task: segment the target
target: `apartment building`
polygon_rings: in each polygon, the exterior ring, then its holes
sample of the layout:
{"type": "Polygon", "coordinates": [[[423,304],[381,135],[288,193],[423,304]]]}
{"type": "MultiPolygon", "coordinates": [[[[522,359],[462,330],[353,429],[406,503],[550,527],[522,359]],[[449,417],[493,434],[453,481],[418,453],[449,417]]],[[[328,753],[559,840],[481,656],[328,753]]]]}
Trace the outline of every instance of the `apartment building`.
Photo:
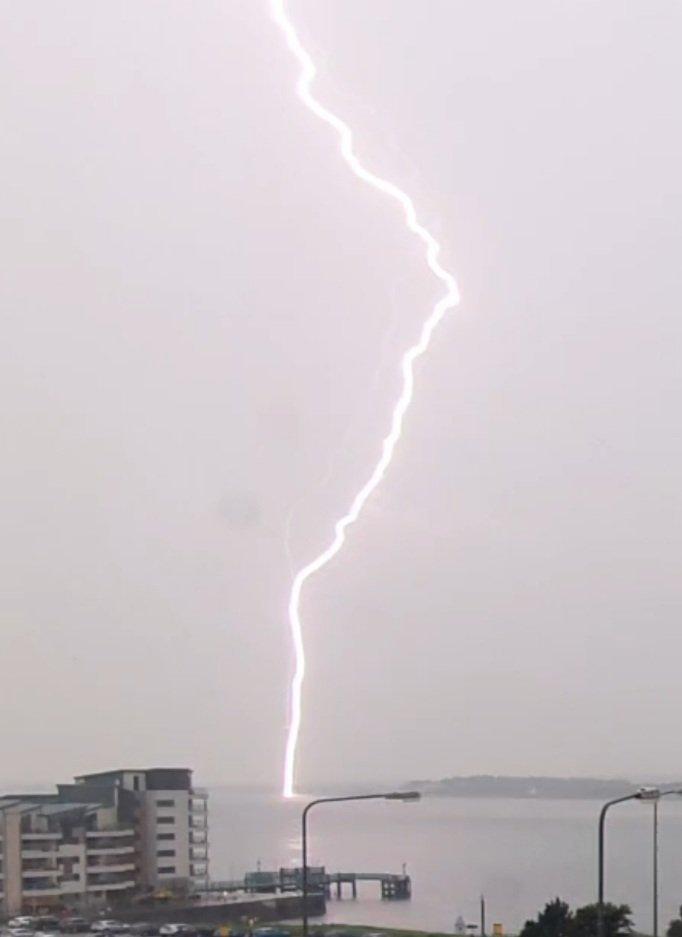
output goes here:
{"type": "Polygon", "coordinates": [[[0,898],[5,914],[65,907],[93,907],[127,901],[135,894],[165,890],[201,890],[208,882],[207,794],[192,787],[192,773],[189,769],[158,768],[142,770],[122,770],[79,776],[74,784],[58,785],[56,794],[12,794],[0,798],[0,898]]]}
{"type": "Polygon", "coordinates": [[[113,788],[133,797],[138,809],[137,818],[141,885],[152,888],[189,883],[196,890],[201,890],[208,882],[208,832],[206,791],[192,786],[192,773],[189,769],[157,768],[142,770],[121,770],[80,776],[75,779],[77,785],[113,788]]]}

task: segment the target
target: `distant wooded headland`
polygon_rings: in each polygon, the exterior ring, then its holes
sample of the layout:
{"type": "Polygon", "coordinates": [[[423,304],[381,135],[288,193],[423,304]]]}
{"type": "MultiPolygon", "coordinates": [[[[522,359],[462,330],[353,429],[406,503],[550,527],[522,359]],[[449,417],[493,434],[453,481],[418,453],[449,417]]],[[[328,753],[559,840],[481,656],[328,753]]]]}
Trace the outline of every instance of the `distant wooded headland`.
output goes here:
{"type": "MultiPolygon", "coordinates": [[[[494,797],[529,799],[587,799],[604,800],[636,792],[644,784],[622,779],[575,778],[521,776],[517,777],[479,775],[464,777],[452,777],[439,780],[420,780],[408,782],[410,786],[428,795],[477,798],[494,797]]],[[[663,789],[682,788],[682,782],[670,782],[658,784],[646,783],[663,789]]]]}

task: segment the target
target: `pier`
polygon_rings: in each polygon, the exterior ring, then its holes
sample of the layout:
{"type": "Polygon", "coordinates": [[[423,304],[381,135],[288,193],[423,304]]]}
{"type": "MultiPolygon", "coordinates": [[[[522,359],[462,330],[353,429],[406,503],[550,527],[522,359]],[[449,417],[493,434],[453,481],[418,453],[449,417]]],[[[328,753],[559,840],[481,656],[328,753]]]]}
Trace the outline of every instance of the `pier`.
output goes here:
{"type": "MultiPolygon", "coordinates": [[[[322,892],[327,898],[331,898],[333,893],[339,901],[350,891],[350,895],[353,899],[357,898],[357,882],[374,882],[379,883],[381,898],[385,900],[405,900],[411,898],[411,880],[409,875],[383,872],[327,872],[324,867],[308,867],[308,889],[311,894],[322,892]]],[[[280,868],[279,871],[260,871],[246,873],[243,879],[224,881],[212,881],[208,886],[208,892],[230,892],[241,891],[253,894],[279,894],[302,891],[302,868],[280,868]]]]}

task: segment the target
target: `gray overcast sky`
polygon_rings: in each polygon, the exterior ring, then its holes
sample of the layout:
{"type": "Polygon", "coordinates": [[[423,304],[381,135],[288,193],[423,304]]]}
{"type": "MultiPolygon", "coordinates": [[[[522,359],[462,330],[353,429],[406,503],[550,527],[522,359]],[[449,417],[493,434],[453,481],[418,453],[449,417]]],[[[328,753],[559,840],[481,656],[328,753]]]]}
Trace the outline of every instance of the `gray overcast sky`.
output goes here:
{"type": "MultiPolygon", "coordinates": [[[[125,763],[187,763],[209,780],[279,784],[292,658],[285,613],[290,576],[284,540],[288,510],[295,505],[290,549],[299,563],[315,554],[375,458],[398,385],[397,362],[438,293],[420,252],[391,205],[355,180],[338,157],[335,139],[294,98],[296,67],[269,17],[266,1],[3,1],[2,112],[2,464],[3,775],[37,780],[125,763]]],[[[309,658],[301,780],[423,777],[465,772],[676,773],[681,697],[680,357],[682,8],[677,2],[449,0],[291,0],[290,12],[320,66],[319,95],[352,123],[365,161],[407,188],[459,277],[463,306],[444,323],[419,371],[416,396],[394,464],[340,557],[312,583],[303,600],[309,658]]]]}

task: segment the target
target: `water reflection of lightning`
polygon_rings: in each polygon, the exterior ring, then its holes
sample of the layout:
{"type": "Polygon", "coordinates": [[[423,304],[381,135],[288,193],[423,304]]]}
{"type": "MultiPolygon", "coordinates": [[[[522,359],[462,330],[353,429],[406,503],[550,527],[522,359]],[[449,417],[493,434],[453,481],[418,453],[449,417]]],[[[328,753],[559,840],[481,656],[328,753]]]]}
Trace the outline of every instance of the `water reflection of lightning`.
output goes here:
{"type": "Polygon", "coordinates": [[[335,523],[333,538],[325,550],[298,571],[293,580],[288,607],[288,614],[295,655],[295,671],[291,683],[290,720],[285,755],[283,786],[283,796],[293,796],[296,754],[301,721],[301,701],[305,667],[305,654],[300,613],[301,591],[307,580],[326,565],[339,552],[345,541],[347,528],[358,519],[366,502],[381,481],[392,459],[396,445],[401,435],[404,417],[413,397],[414,383],[414,361],[428,349],[433,332],[447,311],[459,303],[459,293],[454,276],[442,267],[438,261],[440,246],[431,233],[417,221],[415,208],[409,196],[391,182],[376,175],[365,168],[355,154],[351,129],[340,118],[325,107],[312,95],[311,86],[316,74],[316,68],[287,15],[283,0],[271,0],[271,15],[283,33],[288,46],[301,68],[296,88],[298,96],[306,107],[317,117],[332,127],[338,133],[342,157],[358,178],[396,201],[402,207],[406,227],[421,240],[425,248],[427,266],[447,289],[423,323],[416,342],[403,354],[401,362],[402,388],[393,410],[389,431],[383,440],[380,456],[368,479],[355,495],[346,513],[335,523]]]}

